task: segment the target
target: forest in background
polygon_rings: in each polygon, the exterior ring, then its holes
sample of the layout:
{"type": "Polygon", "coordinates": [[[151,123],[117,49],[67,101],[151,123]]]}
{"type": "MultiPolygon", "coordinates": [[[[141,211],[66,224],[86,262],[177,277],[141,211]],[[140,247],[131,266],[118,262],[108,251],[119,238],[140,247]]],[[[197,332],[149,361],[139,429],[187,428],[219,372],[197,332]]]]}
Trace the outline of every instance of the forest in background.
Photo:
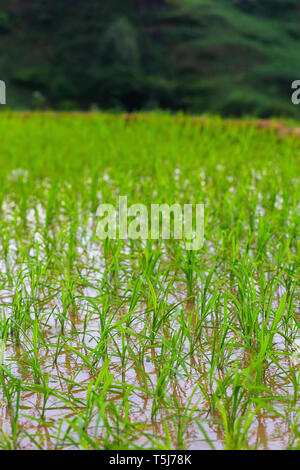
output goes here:
{"type": "Polygon", "coordinates": [[[300,78],[300,0],[80,0],[0,0],[0,78],[7,83],[7,103],[11,109],[44,109],[75,110],[103,109],[113,111],[127,111],[160,109],[179,110],[194,113],[220,114],[224,116],[287,116],[300,119],[300,107],[291,104],[291,82],[300,78]]]}

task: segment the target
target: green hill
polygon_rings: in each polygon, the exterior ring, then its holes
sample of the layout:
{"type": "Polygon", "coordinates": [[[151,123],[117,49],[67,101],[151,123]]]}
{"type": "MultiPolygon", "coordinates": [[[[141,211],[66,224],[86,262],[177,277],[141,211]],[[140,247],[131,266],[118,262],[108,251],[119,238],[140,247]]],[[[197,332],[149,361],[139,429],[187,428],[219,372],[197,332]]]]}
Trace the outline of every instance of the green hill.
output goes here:
{"type": "Polygon", "coordinates": [[[291,81],[300,78],[300,57],[299,50],[300,28],[300,2],[296,0],[182,0],[90,0],[86,2],[75,0],[0,0],[0,78],[7,81],[8,105],[13,108],[27,108],[88,109],[92,107],[120,110],[152,109],[156,108],[181,109],[197,113],[205,112],[239,116],[248,114],[266,117],[272,115],[300,118],[300,108],[291,104],[291,81]]]}

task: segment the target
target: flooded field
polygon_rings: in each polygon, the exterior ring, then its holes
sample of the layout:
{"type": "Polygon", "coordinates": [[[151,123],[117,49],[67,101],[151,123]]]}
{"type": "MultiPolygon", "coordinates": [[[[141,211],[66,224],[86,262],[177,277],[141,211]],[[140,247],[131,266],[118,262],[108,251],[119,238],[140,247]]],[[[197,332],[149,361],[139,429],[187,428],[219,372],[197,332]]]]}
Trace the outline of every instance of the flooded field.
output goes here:
{"type": "Polygon", "coordinates": [[[299,302],[300,140],[297,133],[277,133],[278,125],[261,128],[249,122],[226,122],[216,118],[204,120],[155,114],[127,117],[106,115],[2,114],[0,124],[2,139],[0,143],[0,195],[1,211],[0,236],[0,448],[8,449],[299,449],[300,313],[299,302]],[[100,203],[116,204],[120,195],[127,196],[130,203],[153,204],[205,204],[205,242],[200,251],[188,251],[180,240],[100,240],[97,236],[97,209],[100,203]]]}

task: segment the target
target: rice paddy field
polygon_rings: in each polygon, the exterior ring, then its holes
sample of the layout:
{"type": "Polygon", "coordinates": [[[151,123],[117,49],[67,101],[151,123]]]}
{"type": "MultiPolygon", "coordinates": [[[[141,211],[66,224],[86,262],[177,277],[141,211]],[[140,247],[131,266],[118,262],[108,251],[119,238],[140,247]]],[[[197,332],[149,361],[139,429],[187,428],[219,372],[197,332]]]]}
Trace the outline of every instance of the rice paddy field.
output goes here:
{"type": "Polygon", "coordinates": [[[281,131],[281,124],[269,122],[259,126],[253,121],[224,121],[219,118],[196,118],[155,113],[128,116],[101,114],[7,113],[0,114],[0,252],[0,448],[7,449],[299,449],[300,312],[299,307],[300,138],[297,132],[281,131]],[[128,203],[205,204],[205,242],[200,251],[189,251],[179,240],[98,240],[96,230],[98,205],[104,202],[116,205],[119,195],[128,197],[128,203]]]}

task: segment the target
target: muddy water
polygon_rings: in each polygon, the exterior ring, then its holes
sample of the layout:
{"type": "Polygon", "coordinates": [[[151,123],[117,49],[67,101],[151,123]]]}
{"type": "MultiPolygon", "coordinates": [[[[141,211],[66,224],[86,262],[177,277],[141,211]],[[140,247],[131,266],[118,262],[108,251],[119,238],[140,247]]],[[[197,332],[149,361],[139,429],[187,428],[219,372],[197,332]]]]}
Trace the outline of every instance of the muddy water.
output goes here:
{"type": "MultiPolygon", "coordinates": [[[[43,399],[40,393],[22,392],[19,428],[38,436],[38,440],[43,448],[52,448],[56,445],[60,446],[56,430],[58,423],[62,421],[61,437],[68,427],[67,420],[71,420],[77,416],[80,411],[80,406],[74,411],[56,397],[49,397],[43,419],[46,424],[37,423],[33,418],[40,419],[43,399]]],[[[55,364],[53,351],[40,348],[39,355],[43,372],[49,376],[49,386],[58,392],[75,397],[83,403],[81,412],[84,412],[87,385],[91,379],[91,372],[71,351],[62,349],[55,364]],[[69,382],[77,382],[70,393],[69,382]]],[[[203,435],[203,429],[215,448],[223,448],[225,442],[224,429],[219,416],[214,416],[209,413],[209,405],[198,388],[189,406],[190,410],[195,407],[190,419],[186,421],[182,439],[188,449],[205,449],[211,447],[203,435]],[[198,422],[202,423],[200,430],[198,422]]],[[[155,418],[151,418],[153,398],[147,394],[134,389],[130,396],[130,423],[139,423],[144,433],[159,436],[165,436],[164,423],[168,421],[168,427],[173,446],[182,446],[183,442],[177,442],[178,424],[176,420],[177,409],[166,406],[162,406],[155,418]]],[[[278,404],[276,410],[282,413],[284,417],[265,412],[254,419],[249,433],[248,446],[263,449],[283,449],[288,445],[291,431],[288,421],[293,422],[292,417],[285,416],[286,412],[285,407],[278,404]]],[[[179,407],[183,411],[197,383],[206,382],[205,374],[209,369],[209,364],[205,356],[209,356],[211,352],[209,341],[204,342],[205,355],[199,353],[192,358],[186,358],[187,373],[182,370],[170,383],[167,392],[172,401],[175,396],[179,407]]],[[[78,304],[76,315],[64,333],[65,341],[84,354],[96,346],[99,334],[99,319],[97,315],[91,316],[84,335],[83,313],[87,308],[84,301],[78,304]]],[[[115,383],[130,385],[143,388],[143,380],[135,362],[129,357],[124,368],[114,346],[110,344],[108,351],[109,365],[109,372],[113,374],[115,383]]],[[[33,377],[23,353],[29,342],[24,339],[19,347],[15,347],[7,341],[5,365],[11,370],[14,376],[21,378],[23,383],[33,383],[33,377]]],[[[158,363],[160,359],[160,348],[155,348],[146,353],[143,368],[154,389],[159,379],[158,363]]],[[[51,345],[57,343],[59,329],[55,312],[47,318],[47,324],[43,326],[43,333],[51,345]]],[[[278,379],[279,370],[274,367],[268,373],[267,382],[271,385],[273,394],[286,395],[286,385],[283,380],[278,379]]],[[[0,409],[0,427],[8,432],[10,428],[10,414],[3,398],[0,409]]],[[[149,437],[139,437],[137,432],[135,444],[149,447],[149,437]]],[[[90,424],[89,430],[93,435],[94,429],[101,440],[101,429],[96,428],[96,416],[90,424]]],[[[28,438],[23,438],[20,444],[22,448],[35,447],[28,438]]],[[[133,328],[136,332],[142,332],[144,321],[135,321],[133,328]]],[[[48,308],[53,311],[54,305],[59,312],[60,300],[54,298],[48,308]]],[[[118,394],[110,393],[108,399],[120,404],[121,400],[118,394]]],[[[84,297],[92,297],[92,289],[88,288],[79,294],[84,297]]],[[[2,296],[2,305],[11,306],[6,293],[5,300],[2,296]]],[[[128,345],[138,352],[132,339],[128,338],[128,345]]],[[[137,318],[146,310],[145,306],[136,311],[137,318]]],[[[176,306],[179,296],[184,297],[184,292],[176,293],[176,306]]],[[[238,351],[231,359],[241,356],[241,361],[245,359],[238,351]]],[[[64,442],[63,448],[69,448],[73,444],[64,442]]],[[[121,338],[118,334],[117,345],[121,348],[121,338]]],[[[286,361],[281,361],[281,366],[290,367],[286,361]]],[[[187,341],[183,349],[188,352],[189,346],[187,341]]],[[[211,320],[207,317],[207,326],[211,320]]],[[[101,369],[101,361],[97,368],[101,369]]]]}
{"type": "MultiPolygon", "coordinates": [[[[43,394],[30,391],[22,391],[18,424],[20,435],[18,446],[25,449],[37,447],[28,434],[44,449],[76,447],[73,440],[65,436],[66,431],[77,443],[78,437],[75,431],[68,431],[70,421],[86,412],[87,386],[95,374],[70,347],[80,352],[85,357],[98,345],[101,334],[101,317],[92,306],[96,303],[103,309],[103,291],[106,285],[103,279],[106,265],[104,253],[99,250],[99,245],[90,241],[91,237],[87,231],[86,238],[81,237],[81,247],[77,247],[77,267],[73,300],[67,309],[62,299],[62,292],[65,287],[63,273],[55,276],[50,272],[50,282],[47,268],[39,283],[37,293],[32,290],[30,266],[18,262],[18,248],[12,239],[9,248],[10,276],[14,275],[8,282],[7,263],[2,261],[1,269],[5,280],[1,289],[0,300],[2,312],[8,317],[15,314],[16,303],[29,301],[32,321],[36,316],[41,318],[40,331],[49,347],[40,344],[37,355],[44,375],[49,378],[49,387],[57,393],[49,395],[43,415],[43,394]],[[62,397],[69,397],[71,404],[66,405],[62,397]],[[63,331],[59,319],[65,317],[65,323],[63,331]]],[[[137,428],[127,437],[134,446],[151,447],[164,442],[167,428],[172,448],[196,449],[224,448],[226,438],[220,414],[210,411],[210,404],[202,392],[199,384],[207,390],[216,390],[216,380],[225,381],[225,371],[216,370],[212,383],[208,385],[208,373],[213,352],[212,345],[213,328],[220,329],[221,325],[214,312],[209,312],[203,321],[203,331],[196,352],[191,357],[189,340],[185,337],[181,351],[184,355],[184,365],[177,363],[176,370],[169,382],[165,393],[168,403],[160,402],[156,414],[152,417],[153,401],[152,393],[145,393],[145,387],[150,392],[156,389],[164,361],[159,336],[164,334],[169,341],[178,329],[180,313],[187,318],[195,313],[193,328],[197,328],[196,305],[189,300],[185,284],[177,280],[170,285],[161,273],[159,295],[165,299],[164,308],[172,311],[171,319],[166,327],[159,330],[153,344],[146,340],[142,358],[142,374],[132,353],[138,357],[142,350],[137,336],[120,334],[118,329],[111,333],[106,352],[109,364],[107,373],[113,374],[112,386],[106,397],[107,401],[120,407],[120,416],[124,418],[123,394],[132,386],[129,396],[129,420],[131,425],[137,424],[137,428]],[[118,350],[126,350],[124,364],[118,350]]],[[[291,424],[296,422],[296,412],[281,399],[272,402],[275,412],[263,408],[253,419],[248,433],[247,448],[270,449],[284,449],[290,444],[291,424]]],[[[28,338],[22,333],[18,347],[9,336],[5,349],[4,365],[14,377],[21,379],[23,384],[34,384],[35,380],[29,360],[32,355],[32,328],[27,329],[28,338]]],[[[279,355],[266,372],[265,385],[271,389],[274,396],[289,397],[293,392],[292,385],[281,371],[298,368],[291,365],[291,358],[279,355]]],[[[130,248],[126,246],[121,256],[122,261],[117,288],[110,288],[112,311],[116,310],[122,298],[128,297],[127,287],[136,266],[129,256],[130,248]]],[[[137,304],[130,327],[137,334],[143,334],[149,321],[149,305],[143,300],[137,304]]],[[[237,361],[241,369],[246,368],[251,358],[241,345],[230,352],[225,348],[228,369],[233,361],[237,361]]],[[[88,428],[88,433],[103,444],[107,432],[95,409],[88,428]]],[[[8,435],[11,431],[11,412],[1,389],[0,428],[8,435]]],[[[289,347],[280,335],[274,339],[278,351],[290,352],[289,347]]],[[[274,297],[274,308],[278,307],[285,290],[280,284],[274,297]]],[[[194,297],[200,296],[206,276],[194,286],[194,297]]],[[[114,323],[128,312],[128,302],[115,314],[114,323]]],[[[104,362],[101,355],[93,367],[98,374],[104,362]]],[[[241,341],[232,328],[226,339],[241,341]]],[[[46,255],[41,248],[37,257],[43,265],[46,255]]],[[[214,284],[207,295],[207,302],[213,296],[214,284]]],[[[114,418],[108,414],[107,419],[114,427],[114,418]]],[[[36,231],[36,240],[42,245],[40,234],[36,231]]],[[[237,322],[232,320],[232,327],[238,328],[237,322]]],[[[168,262],[166,249],[164,261],[168,262]]],[[[33,249],[31,256],[37,256],[33,249]]],[[[254,287],[259,291],[259,284],[254,287]]]]}

